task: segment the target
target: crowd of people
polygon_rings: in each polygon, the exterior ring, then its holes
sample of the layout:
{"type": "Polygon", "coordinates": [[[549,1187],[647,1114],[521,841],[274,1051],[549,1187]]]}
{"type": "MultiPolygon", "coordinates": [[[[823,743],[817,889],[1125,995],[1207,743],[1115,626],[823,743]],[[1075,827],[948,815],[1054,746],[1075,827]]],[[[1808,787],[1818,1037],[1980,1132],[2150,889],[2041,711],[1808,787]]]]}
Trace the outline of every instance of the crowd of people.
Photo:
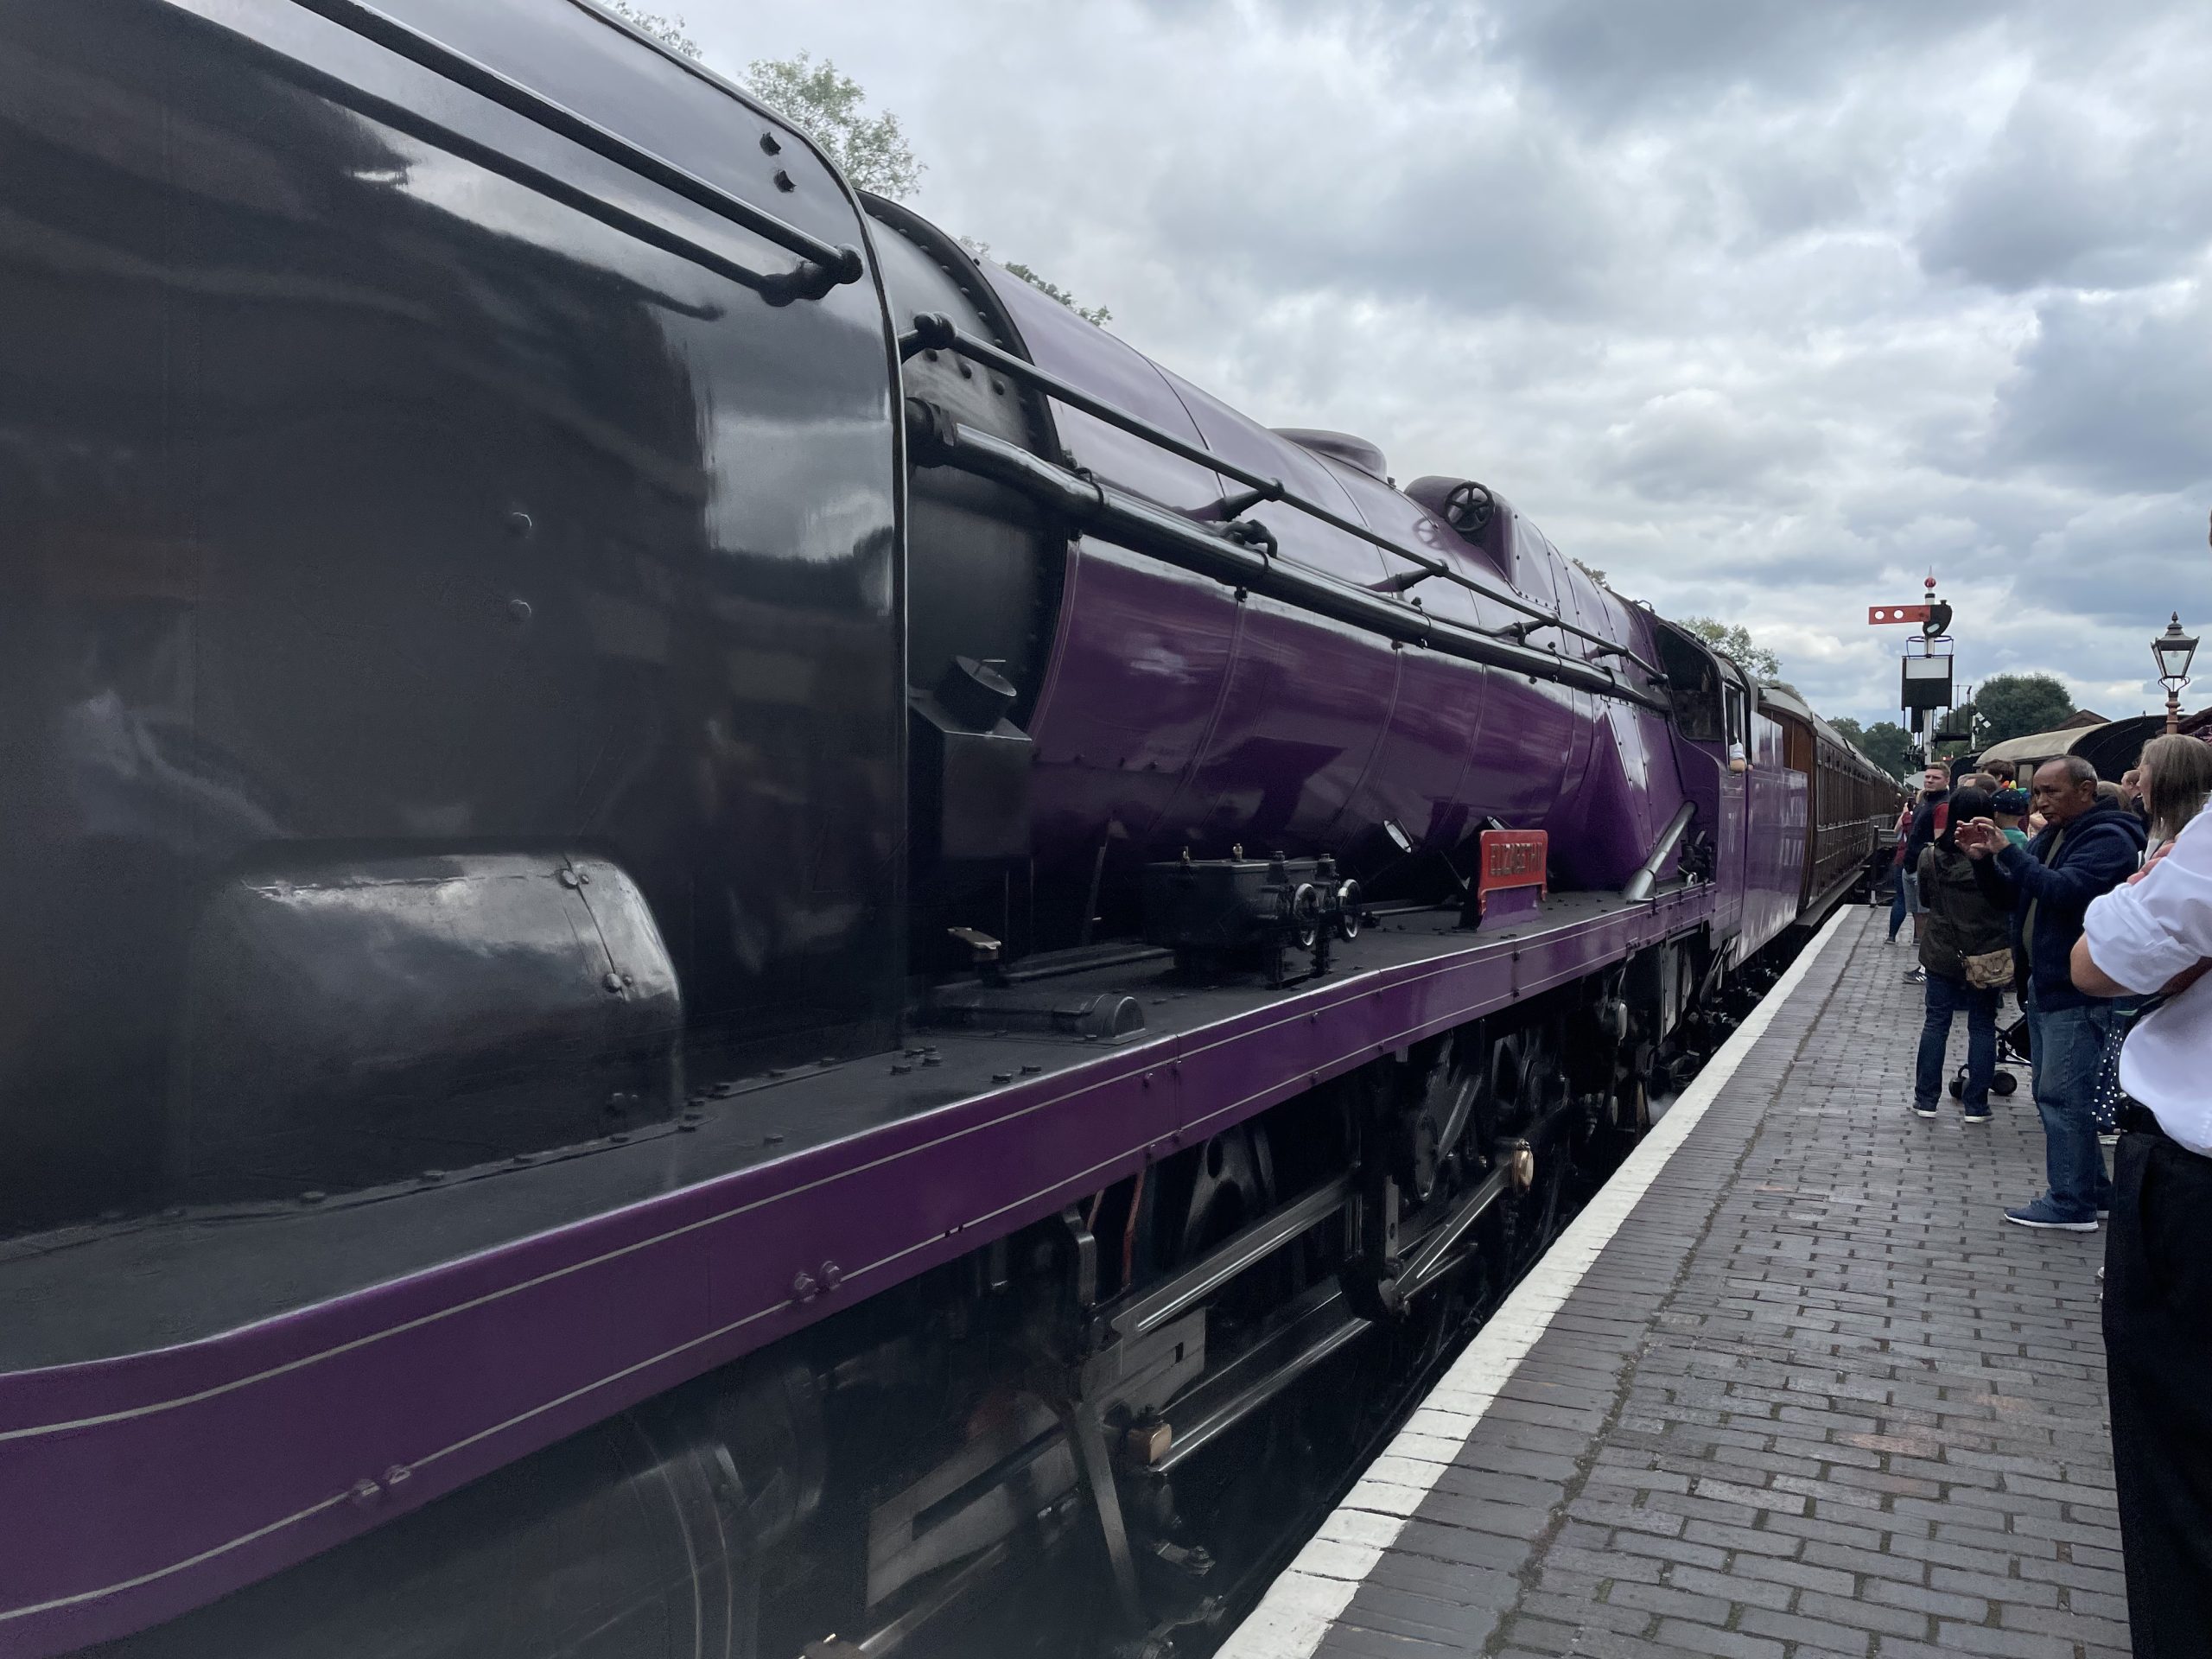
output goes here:
{"type": "Polygon", "coordinates": [[[1940,1115],[1950,1027],[1963,1014],[1968,1032],[1961,1111],[1967,1126],[1989,1123],[2001,999],[2018,997],[2045,1151],[2045,1191],[2003,1211],[2005,1221],[2037,1231],[2094,1231],[2109,1219],[2103,1305],[2118,1498],[2137,1653],[2212,1655],[2212,747],[2191,735],[2156,737],[2119,784],[2101,780],[2087,760],[2069,755],[2043,763],[2022,791],[2011,767],[1998,762],[1958,777],[1930,766],[1917,799],[1900,816],[1890,941],[1910,921],[1925,1006],[1910,1109],[1923,1118],[1940,1115]],[[2100,1135],[2100,1102],[2111,1107],[2115,1138],[2100,1135]]]}

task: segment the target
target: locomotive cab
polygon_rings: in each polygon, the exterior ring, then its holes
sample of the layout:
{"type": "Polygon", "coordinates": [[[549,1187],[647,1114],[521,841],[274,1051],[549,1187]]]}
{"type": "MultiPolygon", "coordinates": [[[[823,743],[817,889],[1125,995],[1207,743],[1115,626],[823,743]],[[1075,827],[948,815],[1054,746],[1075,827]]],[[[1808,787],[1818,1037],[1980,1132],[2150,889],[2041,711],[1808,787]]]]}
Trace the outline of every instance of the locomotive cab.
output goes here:
{"type": "Polygon", "coordinates": [[[1656,629],[1660,664],[1665,672],[1665,682],[1675,728],[1683,738],[1700,744],[1721,744],[1727,740],[1726,691],[1733,688],[1719,659],[1703,643],[1684,630],[1662,621],[1656,629]]]}

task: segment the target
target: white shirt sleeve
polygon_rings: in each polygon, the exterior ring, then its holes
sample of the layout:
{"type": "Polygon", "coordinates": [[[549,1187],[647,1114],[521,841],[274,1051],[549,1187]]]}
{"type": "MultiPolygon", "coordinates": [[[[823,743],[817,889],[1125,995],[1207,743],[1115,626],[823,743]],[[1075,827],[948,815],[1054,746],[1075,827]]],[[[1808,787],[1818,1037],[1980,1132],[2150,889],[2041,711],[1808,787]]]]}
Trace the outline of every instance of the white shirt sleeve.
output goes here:
{"type": "Polygon", "coordinates": [[[2091,959],[2100,969],[2136,994],[2153,993],[2212,952],[2212,811],[2204,811],[2187,824],[2171,849],[2136,884],[2121,886],[2090,902],[2083,926],[2091,959]]]}

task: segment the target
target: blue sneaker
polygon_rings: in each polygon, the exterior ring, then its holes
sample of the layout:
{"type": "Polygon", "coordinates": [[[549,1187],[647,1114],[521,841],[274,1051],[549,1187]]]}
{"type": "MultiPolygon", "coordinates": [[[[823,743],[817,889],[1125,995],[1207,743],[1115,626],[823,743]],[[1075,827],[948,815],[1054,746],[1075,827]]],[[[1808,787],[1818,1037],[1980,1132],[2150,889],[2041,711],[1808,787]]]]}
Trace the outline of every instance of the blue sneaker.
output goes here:
{"type": "Polygon", "coordinates": [[[2069,1218],[2053,1202],[2047,1194],[2025,1205],[2005,1211],[2005,1219],[2030,1229],[2050,1230],[2096,1231],[2099,1224],[2094,1217],[2079,1219],[2069,1218]]]}
{"type": "Polygon", "coordinates": [[[1979,1106],[1969,1105],[1965,1107],[1962,1113],[1962,1122],[1967,1125],[1987,1125],[1992,1121],[1993,1114],[1991,1108],[1986,1103],[1979,1106]]]}

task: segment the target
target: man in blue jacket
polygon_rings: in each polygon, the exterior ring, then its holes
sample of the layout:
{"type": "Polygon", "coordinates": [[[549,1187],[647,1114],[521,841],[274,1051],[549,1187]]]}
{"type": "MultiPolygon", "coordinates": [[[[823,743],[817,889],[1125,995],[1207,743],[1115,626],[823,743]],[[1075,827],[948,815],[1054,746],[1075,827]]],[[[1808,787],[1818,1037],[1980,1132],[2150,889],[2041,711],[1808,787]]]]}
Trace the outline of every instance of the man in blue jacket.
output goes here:
{"type": "Polygon", "coordinates": [[[2012,908],[2015,966],[2024,965],[2036,1103],[2046,1136],[2048,1192],[2026,1205],[2005,1211],[2006,1219],[2029,1228],[2093,1232],[2108,1205],[2111,1189],[2092,1116],[2093,1095],[2104,1047],[2106,1005],[2074,988],[2069,960],[2090,901],[2120,885],[2139,867],[2145,835],[2135,817],[2100,799],[2094,767],[2077,755],[2047,761],[2035,774],[2030,797],[2047,825],[2024,849],[2013,846],[1986,820],[1959,829],[1956,842],[1975,859],[1975,880],[1994,902],[2012,908]]]}

